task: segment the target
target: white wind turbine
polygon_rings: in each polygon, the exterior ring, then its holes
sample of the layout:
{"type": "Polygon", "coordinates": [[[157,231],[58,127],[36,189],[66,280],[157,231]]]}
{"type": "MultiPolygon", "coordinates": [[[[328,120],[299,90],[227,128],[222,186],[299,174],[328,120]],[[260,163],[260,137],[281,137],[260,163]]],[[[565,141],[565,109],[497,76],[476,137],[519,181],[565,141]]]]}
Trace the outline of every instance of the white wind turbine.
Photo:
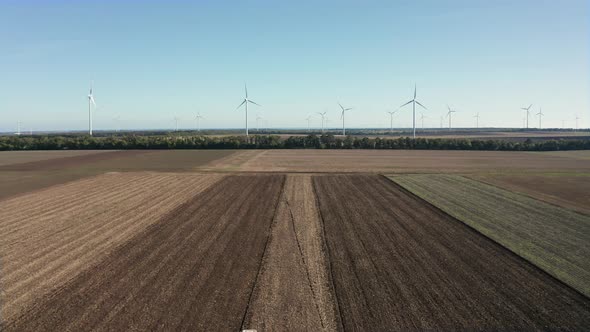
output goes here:
{"type": "Polygon", "coordinates": [[[576,132],[578,129],[578,121],[580,118],[580,116],[579,118],[577,114],[575,118],[576,126],[576,132]]]}
{"type": "Polygon", "coordinates": [[[256,119],[257,131],[258,133],[259,131],[259,121],[265,118],[261,117],[263,116],[257,115],[256,119]]]}
{"type": "Polygon", "coordinates": [[[116,132],[119,132],[120,130],[120,116],[115,116],[113,119],[114,123],[115,121],[116,132]]]}
{"type": "Polygon", "coordinates": [[[200,120],[204,118],[200,113],[200,111],[195,118],[197,123],[197,131],[201,132],[200,125],[200,120]]]}
{"type": "Polygon", "coordinates": [[[96,105],[95,100],[93,96],[93,82],[91,82],[90,90],[88,96],[87,95],[88,100],[88,104],[89,110],[88,108],[89,114],[89,134],[91,137],[93,133],[92,122],[92,107],[96,108],[96,105]]]}
{"type": "Polygon", "coordinates": [[[178,131],[178,121],[181,119],[175,115],[174,117],[175,125],[175,131],[178,131]]]}
{"type": "Polygon", "coordinates": [[[529,127],[529,123],[530,109],[532,106],[532,104],[530,104],[527,108],[523,107],[520,109],[526,111],[526,129],[530,128],[529,127]]]}
{"type": "Polygon", "coordinates": [[[324,127],[326,115],[327,112],[322,112],[324,113],[317,112],[321,117],[322,119],[321,124],[322,122],[321,129],[322,135],[324,132],[324,127]]]}
{"type": "Polygon", "coordinates": [[[341,112],[342,126],[343,132],[342,130],[342,135],[345,136],[345,112],[353,109],[351,108],[344,108],[338,101],[338,104],[340,107],[342,111],[341,112]]]}
{"type": "Polygon", "coordinates": [[[542,109],[543,108],[539,107],[539,113],[535,114],[539,116],[539,129],[541,129],[542,128],[541,123],[542,118],[544,115],[543,111],[542,113],[542,109]]]}
{"type": "Polygon", "coordinates": [[[424,128],[424,118],[426,118],[426,117],[422,112],[421,114],[421,126],[423,130],[424,128]]]}
{"type": "Polygon", "coordinates": [[[476,128],[479,128],[479,119],[480,117],[479,112],[474,116],[476,119],[476,128]]]}
{"type": "Polygon", "coordinates": [[[310,114],[306,119],[307,121],[307,132],[310,132],[310,122],[312,117],[311,116],[310,114]]]}
{"type": "Polygon", "coordinates": [[[393,134],[393,116],[396,115],[394,114],[400,110],[398,109],[399,110],[391,111],[387,111],[387,112],[390,116],[390,134],[393,134]]]}
{"type": "Polygon", "coordinates": [[[246,84],[245,85],[245,97],[242,103],[238,106],[236,110],[240,108],[243,105],[245,105],[245,126],[246,136],[248,136],[248,103],[251,103],[258,106],[262,106],[249,99],[248,98],[248,92],[246,84]]]}
{"type": "Polygon", "coordinates": [[[448,111],[446,116],[449,118],[449,131],[451,130],[452,126],[452,113],[455,113],[456,111],[451,109],[449,105],[447,105],[448,111]]]}
{"type": "Polygon", "coordinates": [[[400,106],[400,108],[412,103],[413,109],[413,138],[417,137],[416,136],[416,122],[415,105],[417,104],[426,110],[428,109],[416,100],[416,84],[415,87],[414,95],[413,99],[406,103],[400,106]]]}
{"type": "Polygon", "coordinates": [[[17,132],[15,134],[18,136],[22,135],[21,134],[21,130],[20,130],[22,122],[21,121],[17,121],[17,132]]]}

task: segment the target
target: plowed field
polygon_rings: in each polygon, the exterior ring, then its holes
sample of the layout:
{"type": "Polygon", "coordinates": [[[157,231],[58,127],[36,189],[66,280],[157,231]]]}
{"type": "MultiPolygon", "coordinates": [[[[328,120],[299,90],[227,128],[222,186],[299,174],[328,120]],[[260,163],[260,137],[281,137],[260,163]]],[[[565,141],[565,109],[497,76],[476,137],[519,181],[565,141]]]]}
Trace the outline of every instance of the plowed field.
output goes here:
{"type": "Polygon", "coordinates": [[[502,247],[397,186],[387,179],[379,176],[334,176],[314,177],[325,227],[326,238],[333,272],[335,288],[344,329],[365,331],[402,330],[477,329],[500,330],[565,329],[582,330],[590,326],[590,300],[502,247]]]}

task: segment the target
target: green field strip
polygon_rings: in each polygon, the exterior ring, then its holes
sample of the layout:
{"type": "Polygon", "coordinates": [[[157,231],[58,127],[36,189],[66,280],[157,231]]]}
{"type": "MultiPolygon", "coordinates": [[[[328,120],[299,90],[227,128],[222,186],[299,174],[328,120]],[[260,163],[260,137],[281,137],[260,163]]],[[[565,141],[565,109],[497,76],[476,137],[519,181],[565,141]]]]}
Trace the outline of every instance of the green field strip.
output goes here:
{"type": "Polygon", "coordinates": [[[519,194],[456,175],[413,174],[389,176],[393,181],[452,216],[458,219],[509,249],[590,298],[590,217],[519,194]]]}

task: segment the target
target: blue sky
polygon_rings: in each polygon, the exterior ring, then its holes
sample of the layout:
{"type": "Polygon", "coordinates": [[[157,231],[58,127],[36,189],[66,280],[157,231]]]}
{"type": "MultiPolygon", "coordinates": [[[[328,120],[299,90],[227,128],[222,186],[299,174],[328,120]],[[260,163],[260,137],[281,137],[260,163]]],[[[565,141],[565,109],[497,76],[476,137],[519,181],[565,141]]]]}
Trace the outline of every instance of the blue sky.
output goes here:
{"type": "MultiPolygon", "coordinates": [[[[168,3],[153,1],[14,1],[0,0],[0,131],[14,131],[18,119],[26,129],[40,130],[87,129],[87,92],[92,79],[97,105],[94,120],[96,129],[115,128],[113,117],[120,116],[122,128],[173,128],[175,115],[181,118],[180,128],[194,128],[197,111],[207,118],[202,121],[203,128],[238,128],[244,126],[244,115],[235,109],[243,98],[243,84],[247,81],[251,99],[263,106],[250,108],[250,126],[255,128],[257,111],[271,127],[305,127],[307,115],[314,115],[312,127],[321,125],[316,112],[328,111],[329,126],[340,126],[337,101],[355,109],[347,115],[347,127],[388,127],[389,119],[386,113],[411,99],[415,82],[418,87],[418,100],[427,106],[425,127],[438,127],[447,103],[459,110],[453,118],[453,127],[474,127],[474,114],[480,112],[480,126],[521,127],[524,114],[518,109],[532,103],[534,112],[541,106],[545,115],[543,127],[575,126],[575,114],[581,117],[580,128],[590,125],[590,4],[586,0],[546,1],[542,0],[450,1],[253,1],[246,2],[204,1],[168,3]]],[[[395,115],[394,127],[411,127],[411,107],[395,115]]],[[[538,117],[532,116],[530,126],[538,126],[538,117]]]]}

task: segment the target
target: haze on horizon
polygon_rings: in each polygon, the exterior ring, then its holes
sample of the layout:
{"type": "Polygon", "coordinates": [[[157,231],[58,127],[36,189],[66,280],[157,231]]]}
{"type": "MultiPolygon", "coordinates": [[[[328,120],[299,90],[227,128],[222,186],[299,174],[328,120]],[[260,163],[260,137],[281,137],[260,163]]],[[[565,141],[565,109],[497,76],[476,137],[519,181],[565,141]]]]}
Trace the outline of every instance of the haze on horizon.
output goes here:
{"type": "MultiPolygon", "coordinates": [[[[244,81],[248,84],[249,96],[263,107],[250,107],[249,125],[255,129],[258,114],[273,128],[306,128],[308,115],[313,115],[312,128],[322,124],[316,112],[328,111],[329,127],[338,127],[340,119],[338,102],[354,109],[346,115],[347,128],[389,127],[389,111],[410,100],[416,83],[418,98],[427,108],[425,126],[438,128],[447,103],[459,111],[453,115],[453,128],[475,127],[475,113],[480,113],[480,127],[522,127],[524,112],[519,109],[533,103],[529,127],[537,127],[539,106],[544,111],[543,127],[574,127],[576,114],[580,117],[579,128],[590,127],[590,3],[584,0],[559,2],[534,0],[489,2],[460,0],[448,1],[354,1],[292,2],[253,1],[248,3],[204,2],[167,4],[155,3],[10,1],[0,2],[0,132],[15,131],[17,121],[23,121],[22,130],[85,130],[87,126],[87,97],[90,81],[94,80],[94,94],[98,107],[94,115],[94,130],[114,129],[117,115],[122,129],[173,128],[175,115],[182,119],[178,127],[193,129],[196,125],[195,116],[199,112],[204,116],[201,128],[240,128],[244,127],[243,112],[235,110],[244,97],[244,81]]],[[[406,107],[394,119],[394,127],[412,127],[412,107],[406,107]]]]}

